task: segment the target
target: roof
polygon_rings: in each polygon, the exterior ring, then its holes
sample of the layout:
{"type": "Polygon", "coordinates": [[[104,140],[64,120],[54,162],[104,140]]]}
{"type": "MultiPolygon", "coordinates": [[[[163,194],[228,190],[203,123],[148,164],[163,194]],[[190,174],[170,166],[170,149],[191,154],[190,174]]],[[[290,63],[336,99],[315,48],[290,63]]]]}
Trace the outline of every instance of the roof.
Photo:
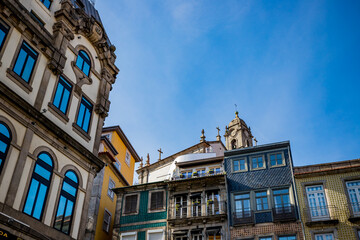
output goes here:
{"type": "Polygon", "coordinates": [[[144,166],[144,167],[137,170],[136,169],[137,173],[138,173],[146,168],[158,167],[156,166],[161,165],[172,161],[177,157],[188,153],[203,146],[203,145],[208,146],[209,146],[214,143],[220,143],[226,150],[226,148],[222,142],[223,141],[206,141],[206,140],[203,142],[201,142],[187,148],[174,154],[167,157],[159,161],[153,163],[148,166],[144,166]]]}
{"type": "Polygon", "coordinates": [[[182,166],[197,165],[201,165],[203,164],[216,162],[223,161],[224,157],[222,156],[218,156],[220,157],[215,157],[202,159],[198,159],[190,161],[183,162],[179,162],[175,164],[178,166],[182,166]]]}
{"type": "Polygon", "coordinates": [[[294,173],[295,177],[300,178],[311,176],[316,176],[325,175],[333,173],[333,174],[340,173],[349,172],[360,171],[360,159],[354,159],[352,160],[341,161],[335,162],[318,164],[302,166],[298,167],[294,167],[294,173]]]}
{"type": "Polygon", "coordinates": [[[261,145],[254,146],[243,148],[228,150],[224,152],[224,156],[226,157],[234,155],[237,155],[251,153],[261,151],[270,150],[283,147],[287,147],[290,146],[290,141],[282,141],[284,142],[279,142],[261,145]]]}
{"type": "Polygon", "coordinates": [[[74,6],[78,6],[82,8],[87,15],[95,19],[98,23],[102,24],[99,13],[98,12],[95,8],[93,4],[88,0],[71,0],[74,6]]]}
{"type": "Polygon", "coordinates": [[[102,131],[104,133],[109,132],[113,132],[114,130],[118,134],[125,145],[130,152],[133,157],[134,157],[135,161],[136,162],[140,162],[140,158],[139,156],[128,139],[125,134],[120,127],[121,126],[115,125],[117,126],[104,127],[102,131]]]}
{"type": "MultiPolygon", "coordinates": [[[[118,177],[120,181],[121,180],[123,181],[125,185],[130,186],[129,182],[126,179],[119,170],[112,166],[113,169],[115,169],[115,173],[118,177]]],[[[116,162],[116,161],[112,155],[108,152],[99,152],[99,157],[100,157],[104,156],[109,158],[111,161],[112,162],[116,162]]]]}

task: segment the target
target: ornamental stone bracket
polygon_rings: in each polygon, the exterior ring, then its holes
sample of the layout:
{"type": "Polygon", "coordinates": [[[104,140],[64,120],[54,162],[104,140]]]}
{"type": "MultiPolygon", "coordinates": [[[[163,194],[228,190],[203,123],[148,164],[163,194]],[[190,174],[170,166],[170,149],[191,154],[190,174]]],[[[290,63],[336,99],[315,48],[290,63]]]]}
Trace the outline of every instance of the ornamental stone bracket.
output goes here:
{"type": "Polygon", "coordinates": [[[55,50],[48,64],[49,69],[56,75],[60,75],[62,73],[65,66],[66,60],[67,58],[57,50],[55,50]]]}

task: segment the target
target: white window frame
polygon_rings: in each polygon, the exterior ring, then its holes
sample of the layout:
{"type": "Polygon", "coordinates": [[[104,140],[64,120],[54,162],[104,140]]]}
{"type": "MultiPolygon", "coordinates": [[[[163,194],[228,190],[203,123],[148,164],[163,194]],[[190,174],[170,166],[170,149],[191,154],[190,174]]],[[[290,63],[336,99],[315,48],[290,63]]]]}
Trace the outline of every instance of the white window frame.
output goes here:
{"type": "Polygon", "coordinates": [[[136,215],[139,213],[139,205],[140,197],[139,199],[140,193],[132,193],[124,195],[124,197],[122,209],[122,214],[123,216],[136,215]],[[136,211],[132,213],[125,213],[126,199],[126,197],[131,196],[133,195],[136,195],[137,197],[137,204],[136,211]]]}
{"type": "Polygon", "coordinates": [[[282,152],[273,152],[275,153],[271,153],[267,154],[268,159],[268,163],[271,169],[272,168],[281,167],[286,165],[285,160],[284,153],[282,152]],[[277,164],[277,160],[276,163],[273,167],[271,164],[271,155],[279,155],[277,154],[281,154],[282,158],[282,164],[277,164]]]}
{"type": "Polygon", "coordinates": [[[314,240],[318,240],[317,239],[318,236],[322,236],[323,238],[323,240],[326,240],[326,235],[330,235],[328,234],[332,235],[332,240],[336,240],[335,239],[334,233],[330,232],[331,233],[327,232],[329,233],[318,233],[314,234],[314,240]]]}
{"type": "Polygon", "coordinates": [[[121,233],[120,238],[120,240],[123,240],[123,236],[132,236],[132,235],[136,237],[133,239],[137,240],[137,232],[124,232],[126,233],[121,233]]]}
{"type": "Polygon", "coordinates": [[[317,185],[312,185],[306,186],[305,191],[306,189],[306,195],[309,208],[309,213],[312,221],[328,219],[330,218],[330,213],[328,208],[328,204],[326,196],[325,189],[323,184],[315,184],[317,185]],[[323,193],[326,209],[325,207],[326,215],[323,214],[323,212],[321,212],[321,209],[317,210],[316,211],[317,214],[321,216],[313,216],[312,209],[311,211],[312,206],[310,204],[310,199],[309,194],[313,194],[315,195],[315,200],[316,206],[314,207],[321,207],[320,204],[317,194],[322,193],[323,193]],[[323,188],[320,190],[312,191],[309,193],[308,188],[319,187],[317,186],[321,186],[323,188]]]}
{"type": "Polygon", "coordinates": [[[120,168],[116,167],[115,163],[113,163],[115,168],[120,172],[121,172],[121,162],[116,158],[118,157],[115,157],[116,163],[120,166],[118,167],[120,168]]]}
{"type": "Polygon", "coordinates": [[[110,211],[108,211],[105,207],[103,221],[103,225],[102,229],[106,232],[109,233],[110,228],[111,224],[111,221],[112,215],[110,211]],[[109,222],[107,224],[107,228],[105,231],[104,226],[106,225],[104,225],[106,222],[105,217],[105,213],[108,213],[109,215],[109,220],[108,218],[109,222]]]}
{"type": "Polygon", "coordinates": [[[125,158],[125,162],[129,167],[130,165],[131,159],[131,155],[128,150],[126,150],[125,158]]]}
{"type": "Polygon", "coordinates": [[[155,190],[149,191],[148,204],[148,211],[149,213],[158,212],[164,211],[166,208],[166,194],[165,190],[161,189],[157,189],[155,190]],[[151,210],[151,201],[152,193],[156,193],[154,192],[162,192],[163,194],[163,207],[161,209],[151,210]]]}
{"type": "Polygon", "coordinates": [[[109,178],[108,187],[107,194],[110,198],[112,201],[114,198],[114,193],[111,189],[113,188],[110,188],[110,183],[113,183],[114,188],[116,187],[115,180],[114,182],[110,176],[109,178]]]}
{"type": "Polygon", "coordinates": [[[152,230],[148,230],[147,233],[147,238],[145,239],[150,240],[150,236],[149,235],[153,233],[162,233],[163,235],[162,240],[164,240],[165,234],[164,233],[164,229],[156,229],[152,230]]]}
{"type": "Polygon", "coordinates": [[[360,185],[356,186],[348,186],[348,183],[356,182],[360,182],[360,180],[355,180],[351,181],[346,181],[346,186],[348,194],[350,204],[357,203],[358,205],[356,207],[351,205],[350,207],[352,212],[354,216],[360,216],[360,185]],[[357,202],[353,202],[352,203],[351,198],[352,200],[350,190],[355,190],[355,195],[357,198],[357,202]]]}

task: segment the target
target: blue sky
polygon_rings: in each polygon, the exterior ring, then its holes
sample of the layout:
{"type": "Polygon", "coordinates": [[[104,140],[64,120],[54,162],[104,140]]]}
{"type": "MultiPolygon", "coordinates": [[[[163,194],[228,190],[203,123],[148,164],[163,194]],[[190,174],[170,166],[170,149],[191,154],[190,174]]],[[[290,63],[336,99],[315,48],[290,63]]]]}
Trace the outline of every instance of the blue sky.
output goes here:
{"type": "Polygon", "coordinates": [[[360,1],[239,1],[217,1],[213,0],[201,1],[173,0],[169,1],[151,0],[97,0],[96,5],[111,41],[116,46],[117,62],[120,72],[110,95],[111,107],[105,126],[120,125],[141,157],[150,152],[151,162],[158,160],[157,149],[162,148],[165,157],[199,142],[201,129],[205,129],[206,140],[216,140],[216,126],[220,127],[223,136],[225,127],[234,117],[234,103],[238,106],[239,115],[250,127],[259,144],[290,140],[294,162],[296,166],[360,158],[360,1]]]}

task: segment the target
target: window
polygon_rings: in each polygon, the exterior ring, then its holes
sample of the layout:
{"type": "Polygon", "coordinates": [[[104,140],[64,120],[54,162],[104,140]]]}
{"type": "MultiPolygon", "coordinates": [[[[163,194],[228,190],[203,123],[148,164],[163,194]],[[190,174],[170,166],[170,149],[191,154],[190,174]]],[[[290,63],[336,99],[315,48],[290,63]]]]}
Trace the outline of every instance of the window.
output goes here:
{"type": "Polygon", "coordinates": [[[315,234],[315,240],[334,240],[334,237],[332,233],[328,233],[324,234],[315,234]]]}
{"type": "Polygon", "coordinates": [[[350,202],[352,209],[354,215],[360,215],[360,181],[358,180],[359,181],[355,181],[347,182],[346,184],[350,200],[350,202]]]}
{"type": "Polygon", "coordinates": [[[215,215],[220,214],[220,196],[218,191],[210,191],[206,193],[207,205],[207,214],[210,215],[215,215]]]}
{"type": "Polygon", "coordinates": [[[234,172],[239,171],[246,171],[246,160],[244,159],[237,159],[233,161],[233,170],[234,172]]]}
{"type": "Polygon", "coordinates": [[[7,35],[9,30],[9,27],[0,20],[0,50],[1,50],[3,46],[7,35]]]}
{"type": "Polygon", "coordinates": [[[294,235],[292,236],[281,236],[277,239],[280,240],[296,240],[296,236],[294,235]]]}
{"type": "Polygon", "coordinates": [[[77,58],[76,65],[86,76],[89,76],[91,63],[90,59],[88,55],[85,51],[81,50],[80,50],[77,58]]]}
{"type": "Polygon", "coordinates": [[[124,213],[127,214],[136,213],[137,211],[137,205],[138,195],[136,194],[134,195],[129,195],[125,197],[125,206],[124,213]]]}
{"type": "Polygon", "coordinates": [[[53,162],[51,157],[46,153],[40,153],[36,162],[33,173],[25,203],[24,207],[23,212],[39,220],[41,219],[43,212],[43,208],[45,204],[47,195],[48,194],[48,190],[50,186],[51,178],[53,170],[53,162]]]}
{"type": "Polygon", "coordinates": [[[192,176],[192,170],[185,170],[187,171],[182,171],[180,175],[180,178],[191,178],[192,176]]]}
{"type": "Polygon", "coordinates": [[[199,176],[197,177],[205,176],[205,169],[197,169],[196,172],[193,173],[193,176],[199,176]]]}
{"type": "Polygon", "coordinates": [[[115,168],[118,169],[119,173],[121,170],[121,164],[117,158],[115,158],[116,161],[114,163],[115,168]]]}
{"type": "Polygon", "coordinates": [[[132,233],[122,233],[121,236],[121,240],[135,240],[137,239],[136,237],[136,233],[134,232],[130,232],[132,233]]]}
{"type": "Polygon", "coordinates": [[[13,71],[19,76],[26,82],[28,83],[30,80],[38,55],[39,54],[24,41],[22,44],[18,55],[14,66],[13,71]]]}
{"type": "Polygon", "coordinates": [[[105,232],[109,232],[110,228],[111,218],[111,213],[109,212],[105,209],[104,214],[103,225],[103,229],[105,232]]]}
{"type": "Polygon", "coordinates": [[[130,161],[131,157],[129,152],[127,150],[126,152],[125,161],[128,166],[130,166],[130,161]]]}
{"type": "Polygon", "coordinates": [[[329,214],[326,202],[324,190],[322,185],[318,185],[316,186],[310,186],[306,187],[306,191],[308,199],[310,214],[311,212],[311,217],[313,220],[320,219],[328,218],[329,214]]]}
{"type": "Polygon", "coordinates": [[[107,194],[113,201],[114,195],[114,193],[112,189],[115,188],[115,182],[110,178],[109,177],[109,181],[107,194]]]}
{"type": "Polygon", "coordinates": [[[84,97],[82,97],[80,106],[77,119],[77,123],[76,123],[80,128],[86,132],[88,132],[92,113],[93,105],[84,97]]]}
{"type": "Polygon", "coordinates": [[[55,95],[53,101],[53,105],[63,113],[66,115],[68,108],[69,103],[70,95],[72,91],[72,85],[61,76],[60,75],[56,90],[55,95]]]}
{"type": "Polygon", "coordinates": [[[238,218],[244,218],[249,217],[251,216],[250,199],[250,194],[248,193],[244,194],[238,194],[234,196],[235,213],[235,217],[238,218]]]}
{"type": "Polygon", "coordinates": [[[262,156],[257,156],[259,157],[252,157],[251,160],[252,165],[252,169],[256,169],[265,168],[263,158],[262,156]]]}
{"type": "Polygon", "coordinates": [[[0,122],[0,174],[1,172],[9,149],[12,137],[11,138],[11,133],[9,129],[5,124],[0,122]]]}
{"type": "Polygon", "coordinates": [[[159,191],[155,192],[151,192],[150,195],[150,210],[159,210],[163,209],[164,205],[164,191],[159,191]]]}
{"type": "Polygon", "coordinates": [[[256,201],[257,209],[258,211],[265,210],[269,209],[268,203],[267,192],[265,191],[261,192],[257,192],[255,193],[256,197],[256,201]]]}
{"type": "Polygon", "coordinates": [[[35,12],[31,10],[30,12],[30,16],[41,26],[43,27],[45,24],[35,12]]]}
{"type": "Polygon", "coordinates": [[[40,0],[44,5],[45,7],[49,9],[51,5],[52,1],[50,0],[40,0]]]}
{"type": "Polygon", "coordinates": [[[291,211],[291,207],[289,195],[289,189],[280,189],[276,190],[273,190],[273,195],[276,213],[284,213],[289,212],[291,211]]]}
{"type": "Polygon", "coordinates": [[[164,238],[164,234],[163,230],[148,230],[148,238],[146,239],[151,240],[163,240],[164,238]]]}
{"type": "Polygon", "coordinates": [[[270,154],[270,165],[273,166],[279,166],[284,165],[283,160],[282,153],[278,153],[274,154],[270,154]]]}
{"type": "Polygon", "coordinates": [[[200,216],[201,216],[202,211],[202,202],[201,193],[196,193],[191,195],[191,201],[192,209],[191,207],[192,215],[193,217],[200,216]]]}
{"type": "Polygon", "coordinates": [[[270,237],[260,237],[259,240],[272,240],[274,238],[270,237]]]}
{"type": "Polygon", "coordinates": [[[185,195],[183,196],[181,195],[175,197],[175,216],[178,218],[187,217],[187,196],[185,195]]]}
{"type": "Polygon", "coordinates": [[[71,226],[73,213],[76,200],[78,185],[78,178],[74,171],[70,170],[66,172],[63,182],[58,204],[57,211],[55,219],[54,228],[66,234],[69,234],[71,226]]]}

